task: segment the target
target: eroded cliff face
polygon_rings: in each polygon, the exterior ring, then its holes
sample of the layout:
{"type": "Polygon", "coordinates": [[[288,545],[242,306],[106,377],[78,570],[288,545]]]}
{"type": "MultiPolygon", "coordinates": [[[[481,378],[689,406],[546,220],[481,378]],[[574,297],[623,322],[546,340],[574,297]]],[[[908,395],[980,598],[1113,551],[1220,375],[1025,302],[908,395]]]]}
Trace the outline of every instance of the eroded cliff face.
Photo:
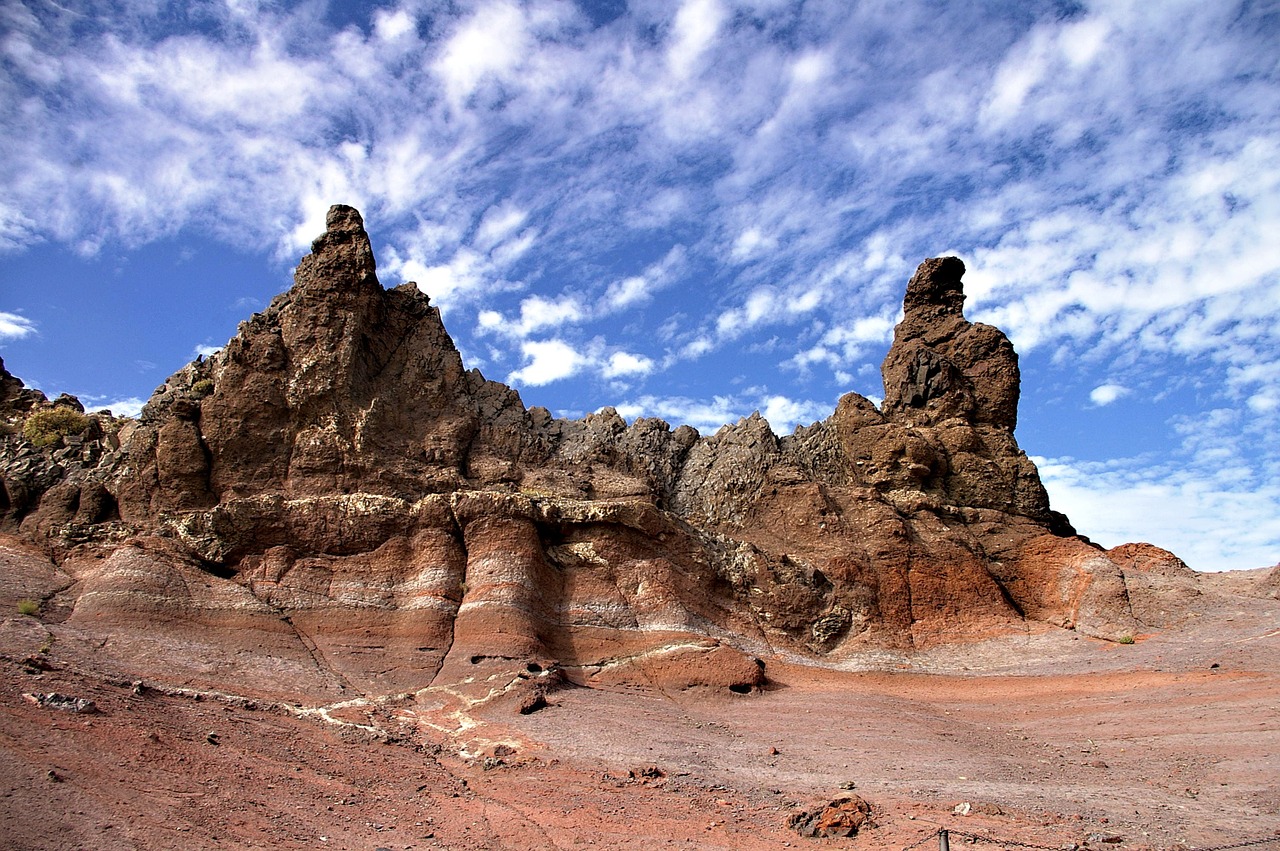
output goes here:
{"type": "Polygon", "coordinates": [[[1114,638],[1137,629],[1120,566],[1051,511],[1034,465],[1014,441],[1019,387],[1017,356],[1001,331],[963,318],[962,263],[953,257],[924,261],[906,289],[905,314],[884,364],[885,404],[848,394],[828,419],[779,439],[757,414],[708,437],[649,418],[628,424],[610,407],[576,422],[555,419],[543,408],[526,409],[516,391],[466,369],[436,310],[413,283],[384,290],[359,212],[339,205],[297,271],[294,287],[247,321],[222,352],[179,370],[157,391],[135,423],[89,417],[94,425],[49,447],[36,448],[16,430],[34,407],[54,405],[3,373],[0,389],[9,431],[0,447],[4,528],[46,548],[74,582],[60,597],[71,621],[102,628],[261,636],[261,651],[292,659],[299,641],[358,689],[405,689],[497,671],[556,672],[577,683],[646,682],[668,687],[756,688],[766,680],[761,657],[781,653],[833,665],[870,649],[897,652],[1049,624],[1114,638]]]}

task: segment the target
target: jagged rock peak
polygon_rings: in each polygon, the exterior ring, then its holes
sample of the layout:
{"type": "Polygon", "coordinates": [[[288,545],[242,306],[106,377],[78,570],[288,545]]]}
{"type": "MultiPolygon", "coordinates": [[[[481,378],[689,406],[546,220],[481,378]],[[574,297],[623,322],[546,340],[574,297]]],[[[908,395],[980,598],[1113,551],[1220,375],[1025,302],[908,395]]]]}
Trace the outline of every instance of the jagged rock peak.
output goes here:
{"type": "Polygon", "coordinates": [[[1017,355],[1007,337],[995,327],[967,321],[963,315],[963,262],[955,257],[925,259],[909,282],[904,300],[904,317],[895,330],[895,341],[882,366],[885,394],[884,411],[892,418],[919,424],[938,424],[955,417],[973,424],[993,425],[1011,432],[1016,428],[1020,378],[1017,355]]]}
{"type": "Polygon", "coordinates": [[[964,262],[958,257],[931,257],[918,266],[907,287],[907,294],[901,306],[908,317],[925,309],[936,316],[954,315],[962,316],[964,306],[964,285],[959,282],[964,276],[964,262]]]}
{"type": "Polygon", "coordinates": [[[5,367],[3,358],[0,358],[0,403],[16,397],[24,389],[24,385],[22,381],[9,373],[5,367]]]}
{"type": "Polygon", "coordinates": [[[300,626],[326,659],[344,659],[348,678],[384,691],[415,689],[434,678],[488,689],[489,676],[561,669],[581,683],[642,682],[679,689],[697,685],[750,690],[764,681],[756,649],[833,657],[875,648],[904,649],[1022,629],[1027,620],[1071,625],[1100,635],[1135,631],[1119,568],[1052,512],[1035,466],[1014,441],[1019,380],[1016,353],[1000,330],[963,319],[960,261],[949,258],[924,262],[908,287],[905,315],[884,364],[884,406],[848,394],[830,418],[780,440],[757,413],[706,438],[655,419],[628,423],[610,407],[575,422],[526,409],[516,391],[466,369],[438,314],[413,284],[382,289],[362,217],[351,207],[335,206],[290,289],[246,322],[221,353],[176,372],[128,427],[102,422],[52,448],[34,446],[16,428],[32,406],[56,406],[1,374],[0,437],[0,528],[46,546],[79,571],[75,617],[86,623],[152,625],[158,599],[179,623],[276,636],[281,617],[300,626]],[[205,609],[183,589],[212,588],[205,609]],[[214,578],[190,581],[202,567],[214,578]]]}
{"type": "Polygon", "coordinates": [[[295,276],[295,284],[302,288],[376,287],[381,288],[376,276],[376,263],[369,238],[359,211],[352,207],[338,204],[331,207],[326,216],[326,232],[312,242],[312,253],[300,261],[295,276]]]}

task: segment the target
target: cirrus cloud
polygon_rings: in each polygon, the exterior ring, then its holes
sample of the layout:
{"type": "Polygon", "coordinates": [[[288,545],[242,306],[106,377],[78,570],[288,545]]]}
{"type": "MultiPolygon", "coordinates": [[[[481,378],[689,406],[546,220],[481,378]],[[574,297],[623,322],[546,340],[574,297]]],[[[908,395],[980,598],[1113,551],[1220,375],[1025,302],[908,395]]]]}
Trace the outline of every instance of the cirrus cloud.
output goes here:
{"type": "MultiPolygon", "coordinates": [[[[370,227],[385,283],[415,280],[441,309],[460,346],[555,410],[592,410],[620,395],[649,412],[706,425],[772,407],[779,429],[822,413],[805,400],[883,392],[875,376],[913,266],[925,257],[954,252],[967,262],[968,315],[1005,329],[1023,356],[1025,382],[1051,389],[1048,413],[1024,415],[1018,439],[1047,458],[1085,458],[1110,451],[1088,428],[1037,427],[1071,406],[1079,416],[1145,417],[1168,488],[1178,464],[1205,473],[1208,456],[1187,446],[1176,416],[1198,419],[1219,445],[1248,444],[1255,491],[1280,481],[1280,450],[1254,436],[1280,429],[1280,103],[1274,48],[1280,26],[1262,5],[1239,2],[1118,2],[889,5],[816,0],[697,0],[619,5],[615,14],[559,0],[484,0],[452,5],[399,0],[356,11],[304,3],[201,5],[178,17],[151,5],[107,1],[84,11],[13,2],[0,9],[0,117],[7,131],[0,143],[0,249],[10,261],[46,251],[105,266],[167,240],[210,239],[282,267],[306,249],[335,201],[359,205],[370,227]],[[1186,388],[1177,416],[1149,405],[1149,387],[1186,388]]],[[[46,360],[51,349],[75,349],[75,325],[34,300],[39,284],[10,262],[4,292],[40,318],[39,334],[21,313],[0,314],[6,359],[46,360]]],[[[155,333],[186,334],[176,352],[218,336],[197,317],[162,316],[155,333]]],[[[87,264],[82,304],[129,284],[87,264]]],[[[1231,483],[1217,485],[1224,498],[1195,504],[1230,529],[1231,483]]],[[[1050,496],[1069,501],[1082,480],[1050,475],[1050,496]]],[[[149,387],[95,388],[104,397],[144,396],[149,387]]],[[[168,274],[149,285],[181,292],[183,277],[168,274]]],[[[139,359],[121,339],[121,362],[139,359]]],[[[1266,509],[1241,497],[1238,512],[1266,509]]]]}

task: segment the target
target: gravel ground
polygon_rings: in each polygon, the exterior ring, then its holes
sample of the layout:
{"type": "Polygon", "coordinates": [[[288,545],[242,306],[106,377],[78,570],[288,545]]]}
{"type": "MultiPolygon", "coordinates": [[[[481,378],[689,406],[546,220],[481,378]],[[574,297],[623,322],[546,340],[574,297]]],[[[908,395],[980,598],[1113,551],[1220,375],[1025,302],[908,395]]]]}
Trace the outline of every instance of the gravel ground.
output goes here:
{"type": "Polygon", "coordinates": [[[180,848],[497,849],[637,848],[935,847],[939,827],[980,839],[974,847],[1067,846],[1149,849],[1203,848],[1276,836],[1261,848],[1280,848],[1280,600],[1250,595],[1261,572],[1202,576],[1200,593],[1180,608],[1177,625],[1121,646],[1054,630],[938,650],[905,659],[849,658],[839,671],[770,660],[768,689],[751,695],[637,688],[553,690],[547,708],[519,716],[511,690],[482,683],[396,695],[364,695],[336,704],[306,699],[282,680],[274,691],[190,682],[131,654],[128,636],[100,636],[14,614],[0,621],[0,846],[17,849],[180,848]],[[873,824],[850,838],[808,840],[787,826],[791,815],[851,793],[871,803],[873,824]],[[88,712],[47,696],[52,693],[94,703],[88,712]]]}

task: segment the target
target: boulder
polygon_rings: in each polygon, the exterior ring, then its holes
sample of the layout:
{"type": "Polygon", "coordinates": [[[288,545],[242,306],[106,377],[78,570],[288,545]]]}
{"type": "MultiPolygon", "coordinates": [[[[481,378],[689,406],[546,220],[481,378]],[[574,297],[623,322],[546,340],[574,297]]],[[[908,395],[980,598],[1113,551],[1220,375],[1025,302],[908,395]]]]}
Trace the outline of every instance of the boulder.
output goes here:
{"type": "Polygon", "coordinates": [[[832,801],[792,815],[789,820],[790,826],[802,836],[808,838],[846,838],[855,836],[863,827],[873,826],[871,806],[858,795],[848,793],[832,801]]]}

